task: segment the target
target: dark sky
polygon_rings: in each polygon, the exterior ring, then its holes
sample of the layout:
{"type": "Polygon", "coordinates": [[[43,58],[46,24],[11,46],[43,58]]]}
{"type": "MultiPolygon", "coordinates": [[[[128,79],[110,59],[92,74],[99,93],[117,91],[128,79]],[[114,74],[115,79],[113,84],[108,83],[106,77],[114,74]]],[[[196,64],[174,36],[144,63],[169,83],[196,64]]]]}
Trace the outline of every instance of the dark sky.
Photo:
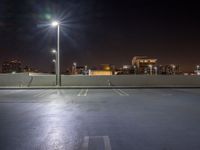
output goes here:
{"type": "Polygon", "coordinates": [[[7,59],[16,58],[20,59],[23,63],[39,69],[43,71],[52,71],[53,65],[51,61],[53,57],[49,51],[56,46],[56,29],[52,28],[47,25],[50,21],[56,18],[62,21],[61,44],[61,48],[62,70],[64,70],[75,61],[80,65],[96,65],[108,63],[117,65],[130,64],[133,56],[138,55],[145,55],[158,58],[160,64],[167,64],[172,63],[181,65],[182,70],[188,70],[193,69],[196,64],[200,63],[200,12],[199,5],[193,1],[165,1],[161,0],[157,1],[145,0],[129,1],[125,0],[121,1],[111,0],[0,0],[0,63],[7,59]]]}

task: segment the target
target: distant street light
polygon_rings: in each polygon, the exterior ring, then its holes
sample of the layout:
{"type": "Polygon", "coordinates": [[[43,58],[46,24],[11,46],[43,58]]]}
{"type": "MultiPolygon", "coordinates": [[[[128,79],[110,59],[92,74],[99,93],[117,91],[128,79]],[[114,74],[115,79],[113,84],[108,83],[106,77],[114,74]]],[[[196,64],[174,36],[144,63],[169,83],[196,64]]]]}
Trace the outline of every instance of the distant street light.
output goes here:
{"type": "Polygon", "coordinates": [[[149,65],[150,73],[151,76],[152,74],[152,65],[149,65]]]}
{"type": "Polygon", "coordinates": [[[198,65],[196,67],[198,71],[200,68],[200,66],[198,65]]]}
{"type": "Polygon", "coordinates": [[[73,64],[74,70],[74,74],[78,73],[77,72],[77,63],[75,61],[73,64]]]}
{"type": "Polygon", "coordinates": [[[172,70],[174,76],[175,74],[175,70],[176,66],[174,65],[172,65],[172,70]]]}
{"type": "Polygon", "coordinates": [[[60,67],[60,23],[58,21],[54,21],[51,23],[52,27],[57,27],[57,51],[55,50],[51,51],[56,54],[56,84],[57,86],[61,86],[61,82],[60,67]]]}
{"type": "Polygon", "coordinates": [[[198,65],[197,64],[196,69],[197,75],[200,75],[200,66],[198,65]]]}
{"type": "Polygon", "coordinates": [[[50,52],[54,53],[52,54],[56,54],[57,51],[54,49],[50,52]]]}
{"type": "Polygon", "coordinates": [[[53,59],[52,61],[54,64],[54,68],[56,73],[56,59],[53,59]]]}
{"type": "Polygon", "coordinates": [[[133,69],[134,67],[134,74],[136,74],[136,66],[134,64],[133,69]]]}
{"type": "Polygon", "coordinates": [[[51,61],[54,63],[56,63],[56,60],[54,59],[51,61]]]}
{"type": "Polygon", "coordinates": [[[157,75],[158,69],[155,65],[154,69],[155,71],[155,75],[157,75]]]}
{"type": "Polygon", "coordinates": [[[57,53],[56,55],[57,51],[54,49],[52,49],[51,52],[53,55],[54,53],[56,58],[51,61],[55,64],[54,65],[55,72],[56,74],[56,64],[57,60],[56,62],[57,58],[57,53]]]}

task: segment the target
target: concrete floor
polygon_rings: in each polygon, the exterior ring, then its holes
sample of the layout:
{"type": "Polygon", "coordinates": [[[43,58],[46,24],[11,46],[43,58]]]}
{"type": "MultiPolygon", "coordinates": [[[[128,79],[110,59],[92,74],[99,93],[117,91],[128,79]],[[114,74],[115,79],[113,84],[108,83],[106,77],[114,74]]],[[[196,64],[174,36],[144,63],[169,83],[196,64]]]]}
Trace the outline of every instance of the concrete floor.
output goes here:
{"type": "Polygon", "coordinates": [[[200,89],[88,89],[76,90],[0,90],[0,150],[112,150],[200,150],[200,89]]]}

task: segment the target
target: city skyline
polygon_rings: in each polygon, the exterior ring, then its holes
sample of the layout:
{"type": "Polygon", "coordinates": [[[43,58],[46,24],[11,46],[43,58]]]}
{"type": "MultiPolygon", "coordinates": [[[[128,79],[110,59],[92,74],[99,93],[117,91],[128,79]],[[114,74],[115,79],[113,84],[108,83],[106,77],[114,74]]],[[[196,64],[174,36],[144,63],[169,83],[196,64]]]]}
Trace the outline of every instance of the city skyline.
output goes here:
{"type": "Polygon", "coordinates": [[[84,2],[79,0],[75,1],[71,0],[66,1],[60,0],[56,2],[48,0],[42,2],[36,1],[28,1],[22,0],[23,4],[13,1],[5,0],[0,3],[0,49],[1,53],[0,60],[1,65],[5,59],[17,58],[30,65],[42,71],[49,71],[52,67],[52,58],[51,49],[56,48],[56,38],[55,34],[56,30],[42,25],[48,23],[56,18],[61,19],[64,25],[61,31],[61,66],[62,70],[70,66],[74,61],[81,65],[87,65],[107,63],[119,65],[130,64],[133,56],[141,55],[145,55],[158,58],[160,64],[180,64],[183,71],[192,71],[199,62],[200,53],[199,36],[200,31],[199,28],[200,23],[197,18],[200,13],[195,3],[182,2],[181,4],[173,1],[162,2],[156,1],[143,1],[137,2],[125,1],[121,3],[114,1],[104,1],[89,0],[84,2]]]}

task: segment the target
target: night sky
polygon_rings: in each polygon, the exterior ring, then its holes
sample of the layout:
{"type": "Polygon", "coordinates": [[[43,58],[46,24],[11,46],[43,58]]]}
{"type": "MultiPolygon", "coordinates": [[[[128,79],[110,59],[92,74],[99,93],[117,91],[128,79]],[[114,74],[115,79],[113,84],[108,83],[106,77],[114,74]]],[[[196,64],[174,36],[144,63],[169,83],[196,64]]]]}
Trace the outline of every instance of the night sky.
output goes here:
{"type": "Polygon", "coordinates": [[[16,58],[22,60],[23,64],[48,72],[52,71],[52,62],[53,56],[50,52],[51,48],[56,48],[56,29],[47,25],[52,19],[57,19],[62,22],[61,31],[61,55],[62,72],[74,62],[76,62],[80,65],[86,65],[90,66],[102,64],[114,64],[118,66],[125,64],[130,64],[133,56],[140,55],[145,55],[158,58],[160,64],[180,64],[182,70],[187,71],[192,70],[196,64],[200,64],[200,12],[199,5],[193,1],[166,1],[162,0],[158,1],[145,0],[129,1],[125,0],[121,1],[111,0],[0,0],[0,65],[5,60],[16,58]]]}

